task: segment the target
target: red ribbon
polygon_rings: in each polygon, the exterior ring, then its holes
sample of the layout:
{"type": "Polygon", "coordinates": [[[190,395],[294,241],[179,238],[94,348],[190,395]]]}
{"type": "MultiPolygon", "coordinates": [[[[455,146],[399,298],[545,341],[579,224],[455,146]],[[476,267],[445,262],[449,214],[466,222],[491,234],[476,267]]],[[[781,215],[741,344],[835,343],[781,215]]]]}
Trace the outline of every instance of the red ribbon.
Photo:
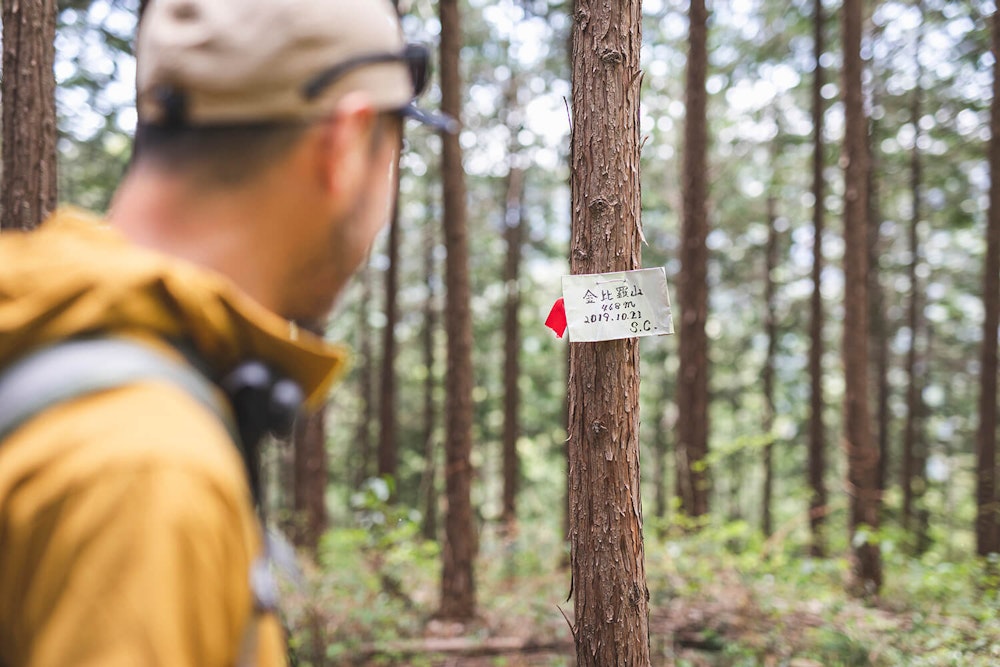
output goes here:
{"type": "Polygon", "coordinates": [[[553,330],[558,338],[562,338],[567,328],[567,320],[564,302],[564,298],[559,298],[554,304],[545,322],[545,326],[553,330]]]}

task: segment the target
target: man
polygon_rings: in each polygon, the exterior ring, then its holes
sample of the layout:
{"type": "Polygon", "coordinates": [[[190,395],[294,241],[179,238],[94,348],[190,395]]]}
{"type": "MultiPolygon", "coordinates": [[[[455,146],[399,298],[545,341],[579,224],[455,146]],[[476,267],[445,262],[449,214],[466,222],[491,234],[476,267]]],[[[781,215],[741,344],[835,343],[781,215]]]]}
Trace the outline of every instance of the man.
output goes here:
{"type": "MultiPolygon", "coordinates": [[[[78,211],[61,211],[30,235],[6,235],[0,242],[0,368],[66,338],[125,338],[180,362],[186,349],[215,380],[247,360],[259,360],[300,384],[316,405],[343,366],[344,353],[289,323],[323,318],[388,218],[404,115],[445,126],[409,105],[426,73],[426,53],[403,44],[397,18],[388,0],[151,0],[137,42],[139,127],[135,159],[113,202],[106,225],[78,211]]],[[[222,419],[180,386],[153,378],[83,395],[48,407],[0,441],[0,662],[4,667],[282,664],[284,648],[279,627],[249,579],[263,547],[244,462],[222,419]]]]}

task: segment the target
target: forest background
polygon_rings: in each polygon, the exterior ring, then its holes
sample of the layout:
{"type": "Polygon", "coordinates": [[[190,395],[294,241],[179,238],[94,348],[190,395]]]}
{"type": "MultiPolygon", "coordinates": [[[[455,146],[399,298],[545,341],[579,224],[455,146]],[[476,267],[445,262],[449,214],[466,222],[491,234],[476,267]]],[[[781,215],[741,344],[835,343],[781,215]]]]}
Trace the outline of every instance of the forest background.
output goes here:
{"type": "MultiPolygon", "coordinates": [[[[709,514],[697,520],[680,512],[684,470],[676,462],[678,346],[674,336],[641,340],[641,448],[652,664],[787,665],[988,665],[1000,662],[1000,607],[987,558],[977,558],[977,448],[984,311],[983,277],[990,189],[988,153],[994,58],[990,49],[991,2],[927,0],[866,2],[863,84],[871,155],[869,222],[872,434],[880,449],[881,527],[866,533],[849,529],[846,456],[838,446],[845,386],[840,360],[844,289],[844,175],[839,156],[845,132],[837,1],[823,3],[821,70],[815,65],[815,12],[812,0],[721,0],[710,7],[708,55],[708,308],[709,441],[701,472],[710,471],[709,514]],[[824,486],[822,556],[808,511],[816,493],[809,477],[811,307],[816,206],[826,214],[821,275],[824,486]],[[879,546],[885,574],[879,594],[848,596],[851,551],[859,540],[879,546]],[[824,195],[817,201],[813,182],[815,72],[826,70],[820,92],[824,195]]],[[[350,342],[356,351],[352,374],[332,393],[325,423],[321,519],[302,522],[293,444],[274,443],[268,463],[273,514],[298,540],[306,576],[289,594],[293,649],[304,664],[573,664],[566,564],[566,343],[541,325],[569,268],[570,7],[563,1],[470,0],[461,5],[462,152],[466,185],[473,347],[471,486],[478,590],[476,616],[458,624],[436,620],[442,548],[446,284],[440,136],[412,127],[401,162],[399,222],[386,234],[329,325],[329,337],[350,342]],[[512,473],[503,445],[513,437],[517,459],[512,473]],[[517,350],[516,374],[510,374],[509,349],[517,350]]],[[[127,163],[135,124],[133,42],[139,3],[95,0],[59,2],[56,40],[58,199],[103,212],[127,163]]],[[[672,297],[683,259],[681,157],[685,114],[688,2],[645,0],[642,9],[641,91],[643,266],[665,266],[672,297]]],[[[407,37],[436,44],[442,29],[436,1],[417,0],[401,5],[407,37]]],[[[435,82],[428,103],[441,99],[435,82]]]]}

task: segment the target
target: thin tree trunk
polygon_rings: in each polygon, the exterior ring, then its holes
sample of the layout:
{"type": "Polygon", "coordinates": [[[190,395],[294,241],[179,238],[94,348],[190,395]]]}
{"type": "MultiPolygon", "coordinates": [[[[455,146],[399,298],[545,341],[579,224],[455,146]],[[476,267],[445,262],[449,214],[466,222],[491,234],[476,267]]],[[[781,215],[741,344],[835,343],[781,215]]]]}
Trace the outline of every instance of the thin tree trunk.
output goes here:
{"type": "Polygon", "coordinates": [[[325,410],[321,409],[296,421],[293,437],[295,451],[294,464],[294,477],[295,543],[315,554],[320,540],[328,525],[325,497],[328,480],[328,455],[326,451],[325,410]]]}
{"type": "Polygon", "coordinates": [[[358,355],[360,359],[359,371],[359,390],[361,402],[360,418],[356,428],[357,456],[357,465],[354,478],[354,487],[359,488],[372,473],[373,450],[371,433],[374,414],[373,385],[374,365],[371,338],[371,328],[369,323],[370,305],[372,298],[372,269],[367,265],[361,273],[361,286],[362,292],[360,300],[358,328],[358,355]]]}
{"type": "Polygon", "coordinates": [[[504,316],[504,394],[502,522],[508,535],[513,535],[516,521],[516,504],[520,473],[520,467],[517,449],[517,441],[520,434],[519,414],[520,394],[518,387],[520,372],[520,325],[519,321],[520,297],[519,279],[521,256],[523,221],[522,202],[524,187],[524,170],[512,164],[508,174],[505,202],[504,233],[507,246],[504,279],[507,291],[504,316]]]}
{"type": "MultiPolygon", "coordinates": [[[[646,586],[639,469],[639,347],[634,339],[571,344],[569,388],[569,483],[571,553],[577,663],[580,667],[649,666],[648,591],[646,586]]],[[[639,98],[640,83],[641,3],[637,0],[609,3],[598,0],[576,0],[572,69],[572,226],[570,267],[573,274],[632,270],[640,267],[639,98]]]]}
{"type": "MultiPolygon", "coordinates": [[[[924,476],[923,471],[918,465],[920,459],[925,458],[917,450],[918,446],[923,378],[918,365],[918,348],[921,331],[921,287],[918,281],[918,268],[920,261],[919,227],[922,211],[921,203],[922,167],[919,143],[921,132],[919,121],[922,114],[921,83],[923,69],[919,59],[921,49],[923,25],[918,30],[914,53],[914,58],[917,74],[917,83],[912,93],[911,108],[911,122],[915,133],[910,159],[911,216],[909,234],[910,261],[908,271],[910,298],[908,311],[909,345],[906,358],[906,367],[908,382],[906,396],[907,415],[904,424],[901,465],[902,509],[902,526],[908,531],[913,531],[916,496],[921,495],[924,476]]],[[[923,11],[922,1],[917,3],[919,11],[923,11]]]]}
{"type": "Polygon", "coordinates": [[[706,178],[707,122],[706,118],[707,14],[704,0],[693,0],[690,4],[689,53],[686,76],[686,114],[682,179],[683,197],[683,215],[681,249],[681,271],[678,278],[678,292],[681,316],[679,350],[679,370],[677,394],[678,416],[677,440],[675,450],[677,457],[677,489],[683,513],[691,517],[700,517],[708,513],[710,480],[705,465],[708,449],[708,342],[705,330],[708,305],[707,266],[707,187],[706,178]]]}
{"type": "Polygon", "coordinates": [[[2,0],[2,79],[0,93],[2,100],[2,171],[3,183],[0,189],[0,228],[30,230],[40,223],[55,210],[57,189],[54,48],[57,7],[56,0],[36,0],[29,2],[2,0]]]}
{"type": "MultiPolygon", "coordinates": [[[[444,135],[442,143],[444,233],[447,250],[446,266],[446,302],[447,364],[445,388],[446,437],[445,444],[445,484],[447,503],[443,559],[441,607],[438,616],[457,620],[472,619],[476,609],[476,592],[473,572],[476,540],[471,501],[472,391],[472,333],[470,303],[471,299],[468,263],[466,192],[460,143],[458,135],[444,135]]],[[[440,0],[439,7],[441,30],[440,38],[442,110],[456,118],[460,118],[462,87],[459,72],[459,54],[462,38],[458,0],[440,0]]]]}
{"type": "Polygon", "coordinates": [[[434,395],[436,384],[434,371],[435,363],[435,331],[437,324],[437,318],[435,306],[435,272],[434,251],[436,240],[432,221],[428,220],[425,228],[424,251],[424,269],[425,283],[428,287],[427,297],[424,306],[423,354],[426,373],[424,381],[423,434],[425,466],[421,481],[421,496],[424,508],[420,534],[426,539],[436,541],[438,536],[438,499],[436,479],[438,460],[435,432],[436,414],[434,395]]]}
{"type": "Polygon", "coordinates": [[[762,374],[762,380],[765,406],[764,411],[763,428],[765,436],[770,438],[763,451],[763,460],[764,476],[762,494],[762,530],[765,536],[770,536],[773,531],[771,508],[773,491],[773,443],[770,439],[773,435],[775,411],[774,387],[775,361],[777,346],[777,322],[774,274],[778,260],[778,231],[776,227],[776,195],[772,192],[767,199],[768,238],[766,248],[765,307],[765,334],[767,338],[767,347],[766,358],[762,374]]]}
{"type": "Polygon", "coordinates": [[[996,472],[997,382],[997,337],[1000,324],[1000,11],[995,11],[991,18],[993,64],[993,100],[991,106],[991,137],[989,143],[990,187],[987,226],[987,249],[984,263],[983,294],[985,313],[980,368],[979,423],[977,433],[977,465],[978,471],[976,533],[977,553],[981,556],[1000,552],[1000,510],[995,483],[996,472]]]}
{"type": "Polygon", "coordinates": [[[822,0],[814,0],[814,75],[812,83],[813,153],[813,257],[812,276],[813,286],[810,305],[810,349],[809,353],[810,403],[808,452],[808,474],[810,490],[810,525],[811,533],[810,554],[815,557],[825,557],[826,541],[824,532],[827,498],[825,483],[825,433],[823,413],[825,404],[823,389],[824,313],[822,300],[823,238],[825,225],[824,132],[824,103],[821,91],[824,84],[824,72],[821,60],[824,50],[824,17],[822,0]]]}
{"type": "Polygon", "coordinates": [[[386,323],[383,331],[382,358],[380,370],[379,435],[377,454],[378,476],[392,480],[393,498],[396,498],[398,479],[397,426],[396,417],[396,381],[395,364],[397,347],[395,332],[398,316],[397,298],[400,255],[399,251],[400,241],[399,207],[397,197],[389,227],[387,248],[388,262],[384,280],[385,296],[385,311],[386,323]]]}
{"type": "MultiPolygon", "coordinates": [[[[888,377],[890,353],[889,346],[889,325],[885,311],[885,298],[880,276],[883,240],[882,233],[882,217],[879,188],[880,176],[879,148],[882,137],[879,121],[870,118],[869,149],[871,159],[868,177],[868,204],[869,220],[868,231],[870,348],[872,352],[872,388],[876,392],[873,431],[876,437],[879,454],[877,486],[881,494],[886,490],[889,460],[890,388],[888,377]]],[[[885,84],[876,77],[872,92],[872,107],[877,107],[885,84]]],[[[878,42],[884,26],[875,25],[872,39],[878,42]]]]}
{"type": "Polygon", "coordinates": [[[867,596],[878,594],[882,579],[879,547],[872,532],[878,528],[880,500],[877,484],[878,452],[872,440],[868,398],[867,199],[867,173],[869,166],[867,150],[867,127],[863,105],[861,44],[862,32],[862,0],[845,0],[842,12],[843,45],[844,49],[843,86],[845,125],[843,161],[845,166],[844,225],[844,265],[845,295],[843,338],[843,357],[845,381],[843,444],[848,461],[847,486],[849,497],[849,531],[852,550],[853,580],[850,587],[854,593],[867,596]]]}
{"type": "MultiPolygon", "coordinates": [[[[654,460],[653,464],[654,486],[654,515],[661,520],[666,518],[667,513],[668,493],[666,481],[666,461],[669,447],[667,434],[673,429],[676,419],[671,405],[670,407],[668,393],[664,390],[659,400],[657,413],[659,417],[656,423],[656,432],[654,436],[654,460]]],[[[660,526],[665,524],[661,521],[660,526]]]]}
{"type": "MultiPolygon", "coordinates": [[[[326,491],[329,480],[329,460],[326,448],[325,406],[315,412],[301,417],[295,422],[292,439],[294,454],[293,476],[294,480],[293,505],[296,529],[293,533],[294,542],[315,554],[320,540],[328,525],[328,518],[326,506],[326,491]]],[[[308,322],[302,326],[316,335],[322,335],[325,327],[323,322],[308,322]]]]}

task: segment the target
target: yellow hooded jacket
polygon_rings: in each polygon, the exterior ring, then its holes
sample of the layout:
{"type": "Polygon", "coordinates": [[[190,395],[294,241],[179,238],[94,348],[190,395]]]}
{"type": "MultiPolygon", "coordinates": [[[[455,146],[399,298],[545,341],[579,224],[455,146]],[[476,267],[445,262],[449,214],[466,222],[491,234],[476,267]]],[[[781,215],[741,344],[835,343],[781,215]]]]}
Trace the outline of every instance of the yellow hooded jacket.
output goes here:
{"type": "MultiPolygon", "coordinates": [[[[278,622],[271,616],[254,616],[249,571],[261,548],[260,532],[240,454],[217,416],[178,387],[152,379],[53,406],[0,442],[0,663],[6,667],[171,665],[226,666],[238,664],[246,637],[255,637],[257,665],[284,665],[284,647],[278,622]]],[[[223,278],[178,260],[135,247],[82,212],[64,210],[32,234],[6,233],[0,241],[0,367],[40,346],[79,335],[122,335],[168,350],[163,340],[184,340],[221,373],[247,359],[263,360],[299,382],[316,405],[344,366],[344,354],[260,307],[223,278]]]]}

